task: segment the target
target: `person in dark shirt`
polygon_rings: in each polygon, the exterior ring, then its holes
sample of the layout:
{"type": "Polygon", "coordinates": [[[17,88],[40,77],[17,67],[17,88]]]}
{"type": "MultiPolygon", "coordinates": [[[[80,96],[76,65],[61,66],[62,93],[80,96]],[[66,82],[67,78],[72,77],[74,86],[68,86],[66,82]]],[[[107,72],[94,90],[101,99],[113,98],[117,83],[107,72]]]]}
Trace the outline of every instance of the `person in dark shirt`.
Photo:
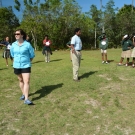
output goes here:
{"type": "Polygon", "coordinates": [[[8,58],[10,58],[12,62],[12,56],[11,58],[10,50],[11,44],[9,43],[9,39],[8,35],[5,39],[5,41],[0,42],[0,45],[3,46],[4,46],[3,58],[5,58],[6,62],[7,67],[8,65],[8,58]]]}
{"type": "Polygon", "coordinates": [[[98,37],[99,43],[99,48],[101,49],[102,63],[103,65],[104,63],[108,64],[107,55],[108,41],[108,39],[105,33],[102,33],[102,35],[98,37]]]}
{"type": "Polygon", "coordinates": [[[118,66],[121,66],[124,59],[125,57],[127,59],[126,64],[126,66],[128,66],[129,60],[131,56],[131,49],[133,49],[133,47],[134,47],[132,42],[129,38],[129,35],[125,35],[122,39],[121,43],[122,47],[122,50],[120,62],[119,61],[118,66]]]}
{"type": "Polygon", "coordinates": [[[72,62],[72,58],[71,53],[72,53],[71,48],[71,38],[73,37],[71,37],[69,42],[66,44],[67,46],[70,50],[70,58],[72,62]]]}

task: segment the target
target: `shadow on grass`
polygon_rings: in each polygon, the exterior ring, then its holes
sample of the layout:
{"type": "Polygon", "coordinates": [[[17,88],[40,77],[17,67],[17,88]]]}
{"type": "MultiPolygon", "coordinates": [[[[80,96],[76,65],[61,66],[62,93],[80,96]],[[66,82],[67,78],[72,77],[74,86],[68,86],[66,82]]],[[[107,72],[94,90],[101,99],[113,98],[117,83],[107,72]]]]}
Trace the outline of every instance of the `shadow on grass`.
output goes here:
{"type": "Polygon", "coordinates": [[[45,86],[38,90],[34,93],[29,94],[29,96],[31,96],[36,94],[40,94],[38,97],[32,98],[32,101],[37,100],[44,97],[49,94],[54,90],[63,86],[63,83],[62,83],[55,85],[45,86]]]}
{"type": "Polygon", "coordinates": [[[85,73],[79,77],[82,79],[83,78],[87,78],[91,75],[97,72],[98,71],[91,71],[87,73],[85,73]]]}
{"type": "Polygon", "coordinates": [[[45,61],[43,60],[44,61],[40,61],[32,62],[32,64],[43,62],[45,61]]]}
{"type": "Polygon", "coordinates": [[[108,60],[109,63],[114,62],[114,60],[108,60]]]}
{"type": "Polygon", "coordinates": [[[63,59],[58,59],[54,60],[51,60],[51,62],[57,61],[61,61],[63,59]]]}
{"type": "Polygon", "coordinates": [[[4,70],[9,68],[3,68],[1,69],[0,70],[4,70]]]}

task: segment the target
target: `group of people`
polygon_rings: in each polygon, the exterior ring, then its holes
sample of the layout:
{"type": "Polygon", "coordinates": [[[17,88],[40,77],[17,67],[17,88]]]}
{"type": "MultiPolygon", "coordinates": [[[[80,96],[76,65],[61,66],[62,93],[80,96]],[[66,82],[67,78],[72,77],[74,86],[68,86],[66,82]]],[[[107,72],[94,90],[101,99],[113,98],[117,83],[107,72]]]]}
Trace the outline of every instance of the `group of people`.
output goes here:
{"type": "MultiPolygon", "coordinates": [[[[70,48],[70,58],[72,62],[73,68],[73,80],[79,82],[80,80],[80,78],[78,74],[81,60],[81,55],[82,43],[80,37],[81,33],[81,29],[80,28],[76,28],[74,32],[75,34],[71,39],[66,45],[70,48]]],[[[131,39],[129,35],[125,35],[125,37],[124,35],[121,42],[122,48],[122,50],[120,62],[118,64],[119,66],[123,65],[122,63],[125,57],[127,59],[126,64],[127,67],[129,65],[129,61],[132,56],[132,66],[134,69],[135,65],[135,34],[131,39]]],[[[101,53],[102,64],[108,64],[109,62],[108,63],[107,53],[108,43],[108,39],[106,35],[106,33],[102,33],[98,38],[99,44],[99,46],[101,53]]]]}
{"type": "MultiPolygon", "coordinates": [[[[0,42],[0,46],[1,45],[5,47],[4,51],[3,56],[6,60],[7,67],[8,65],[8,60],[7,60],[10,56],[10,58],[13,62],[14,74],[16,74],[18,78],[19,82],[19,85],[22,92],[22,94],[20,98],[20,100],[24,100],[24,103],[29,105],[34,104],[28,98],[29,93],[29,89],[30,85],[29,86],[30,80],[31,66],[31,62],[35,56],[34,48],[33,48],[31,44],[28,40],[28,36],[26,34],[22,29],[17,29],[14,34],[16,41],[12,43],[12,46],[9,42],[9,37],[6,37],[5,40],[6,41],[0,42]]],[[[80,82],[79,71],[80,64],[81,62],[81,58],[82,42],[80,37],[81,33],[81,29],[80,28],[76,28],[74,31],[74,36],[70,38],[72,39],[67,43],[67,45],[70,49],[70,56],[73,68],[73,81],[80,82]]],[[[133,57],[132,66],[133,67],[135,67],[134,63],[135,61],[135,36],[133,37],[133,41],[130,40],[128,35],[125,35],[122,39],[121,46],[122,44],[122,50],[121,59],[118,65],[122,65],[124,58],[127,58],[126,66],[128,66],[130,56],[131,57],[133,57]],[[131,49],[133,49],[132,53],[131,54],[131,49]]],[[[102,63],[104,64],[104,63],[108,64],[107,55],[108,39],[105,33],[102,34],[102,35],[98,37],[99,42],[99,46],[101,50],[102,63]]],[[[53,43],[49,40],[48,35],[45,35],[45,37],[43,41],[43,48],[42,52],[45,56],[45,62],[50,62],[50,54],[52,54],[52,52],[50,46],[53,43]]]]}

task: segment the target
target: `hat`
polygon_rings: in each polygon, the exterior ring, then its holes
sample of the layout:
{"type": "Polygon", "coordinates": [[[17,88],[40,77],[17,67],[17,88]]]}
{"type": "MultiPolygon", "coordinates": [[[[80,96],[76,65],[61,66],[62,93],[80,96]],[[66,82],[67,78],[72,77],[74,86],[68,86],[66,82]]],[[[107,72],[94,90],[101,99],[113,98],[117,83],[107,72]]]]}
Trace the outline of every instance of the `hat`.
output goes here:
{"type": "Polygon", "coordinates": [[[128,37],[128,35],[126,35],[125,34],[124,39],[128,37]]]}

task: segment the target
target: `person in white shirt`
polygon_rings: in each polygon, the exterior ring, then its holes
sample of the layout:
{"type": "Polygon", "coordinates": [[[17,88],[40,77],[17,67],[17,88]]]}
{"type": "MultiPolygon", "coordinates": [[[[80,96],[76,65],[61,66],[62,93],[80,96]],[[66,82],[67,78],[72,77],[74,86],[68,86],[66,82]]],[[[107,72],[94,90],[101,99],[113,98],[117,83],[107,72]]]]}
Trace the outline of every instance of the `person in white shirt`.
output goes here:
{"type": "Polygon", "coordinates": [[[82,46],[82,42],[80,38],[81,33],[81,29],[79,28],[77,28],[74,30],[75,34],[72,38],[71,40],[71,44],[72,54],[71,53],[72,58],[73,72],[73,80],[77,82],[81,81],[80,80],[79,75],[79,71],[78,73],[79,69],[81,60],[81,54],[82,46]]]}

